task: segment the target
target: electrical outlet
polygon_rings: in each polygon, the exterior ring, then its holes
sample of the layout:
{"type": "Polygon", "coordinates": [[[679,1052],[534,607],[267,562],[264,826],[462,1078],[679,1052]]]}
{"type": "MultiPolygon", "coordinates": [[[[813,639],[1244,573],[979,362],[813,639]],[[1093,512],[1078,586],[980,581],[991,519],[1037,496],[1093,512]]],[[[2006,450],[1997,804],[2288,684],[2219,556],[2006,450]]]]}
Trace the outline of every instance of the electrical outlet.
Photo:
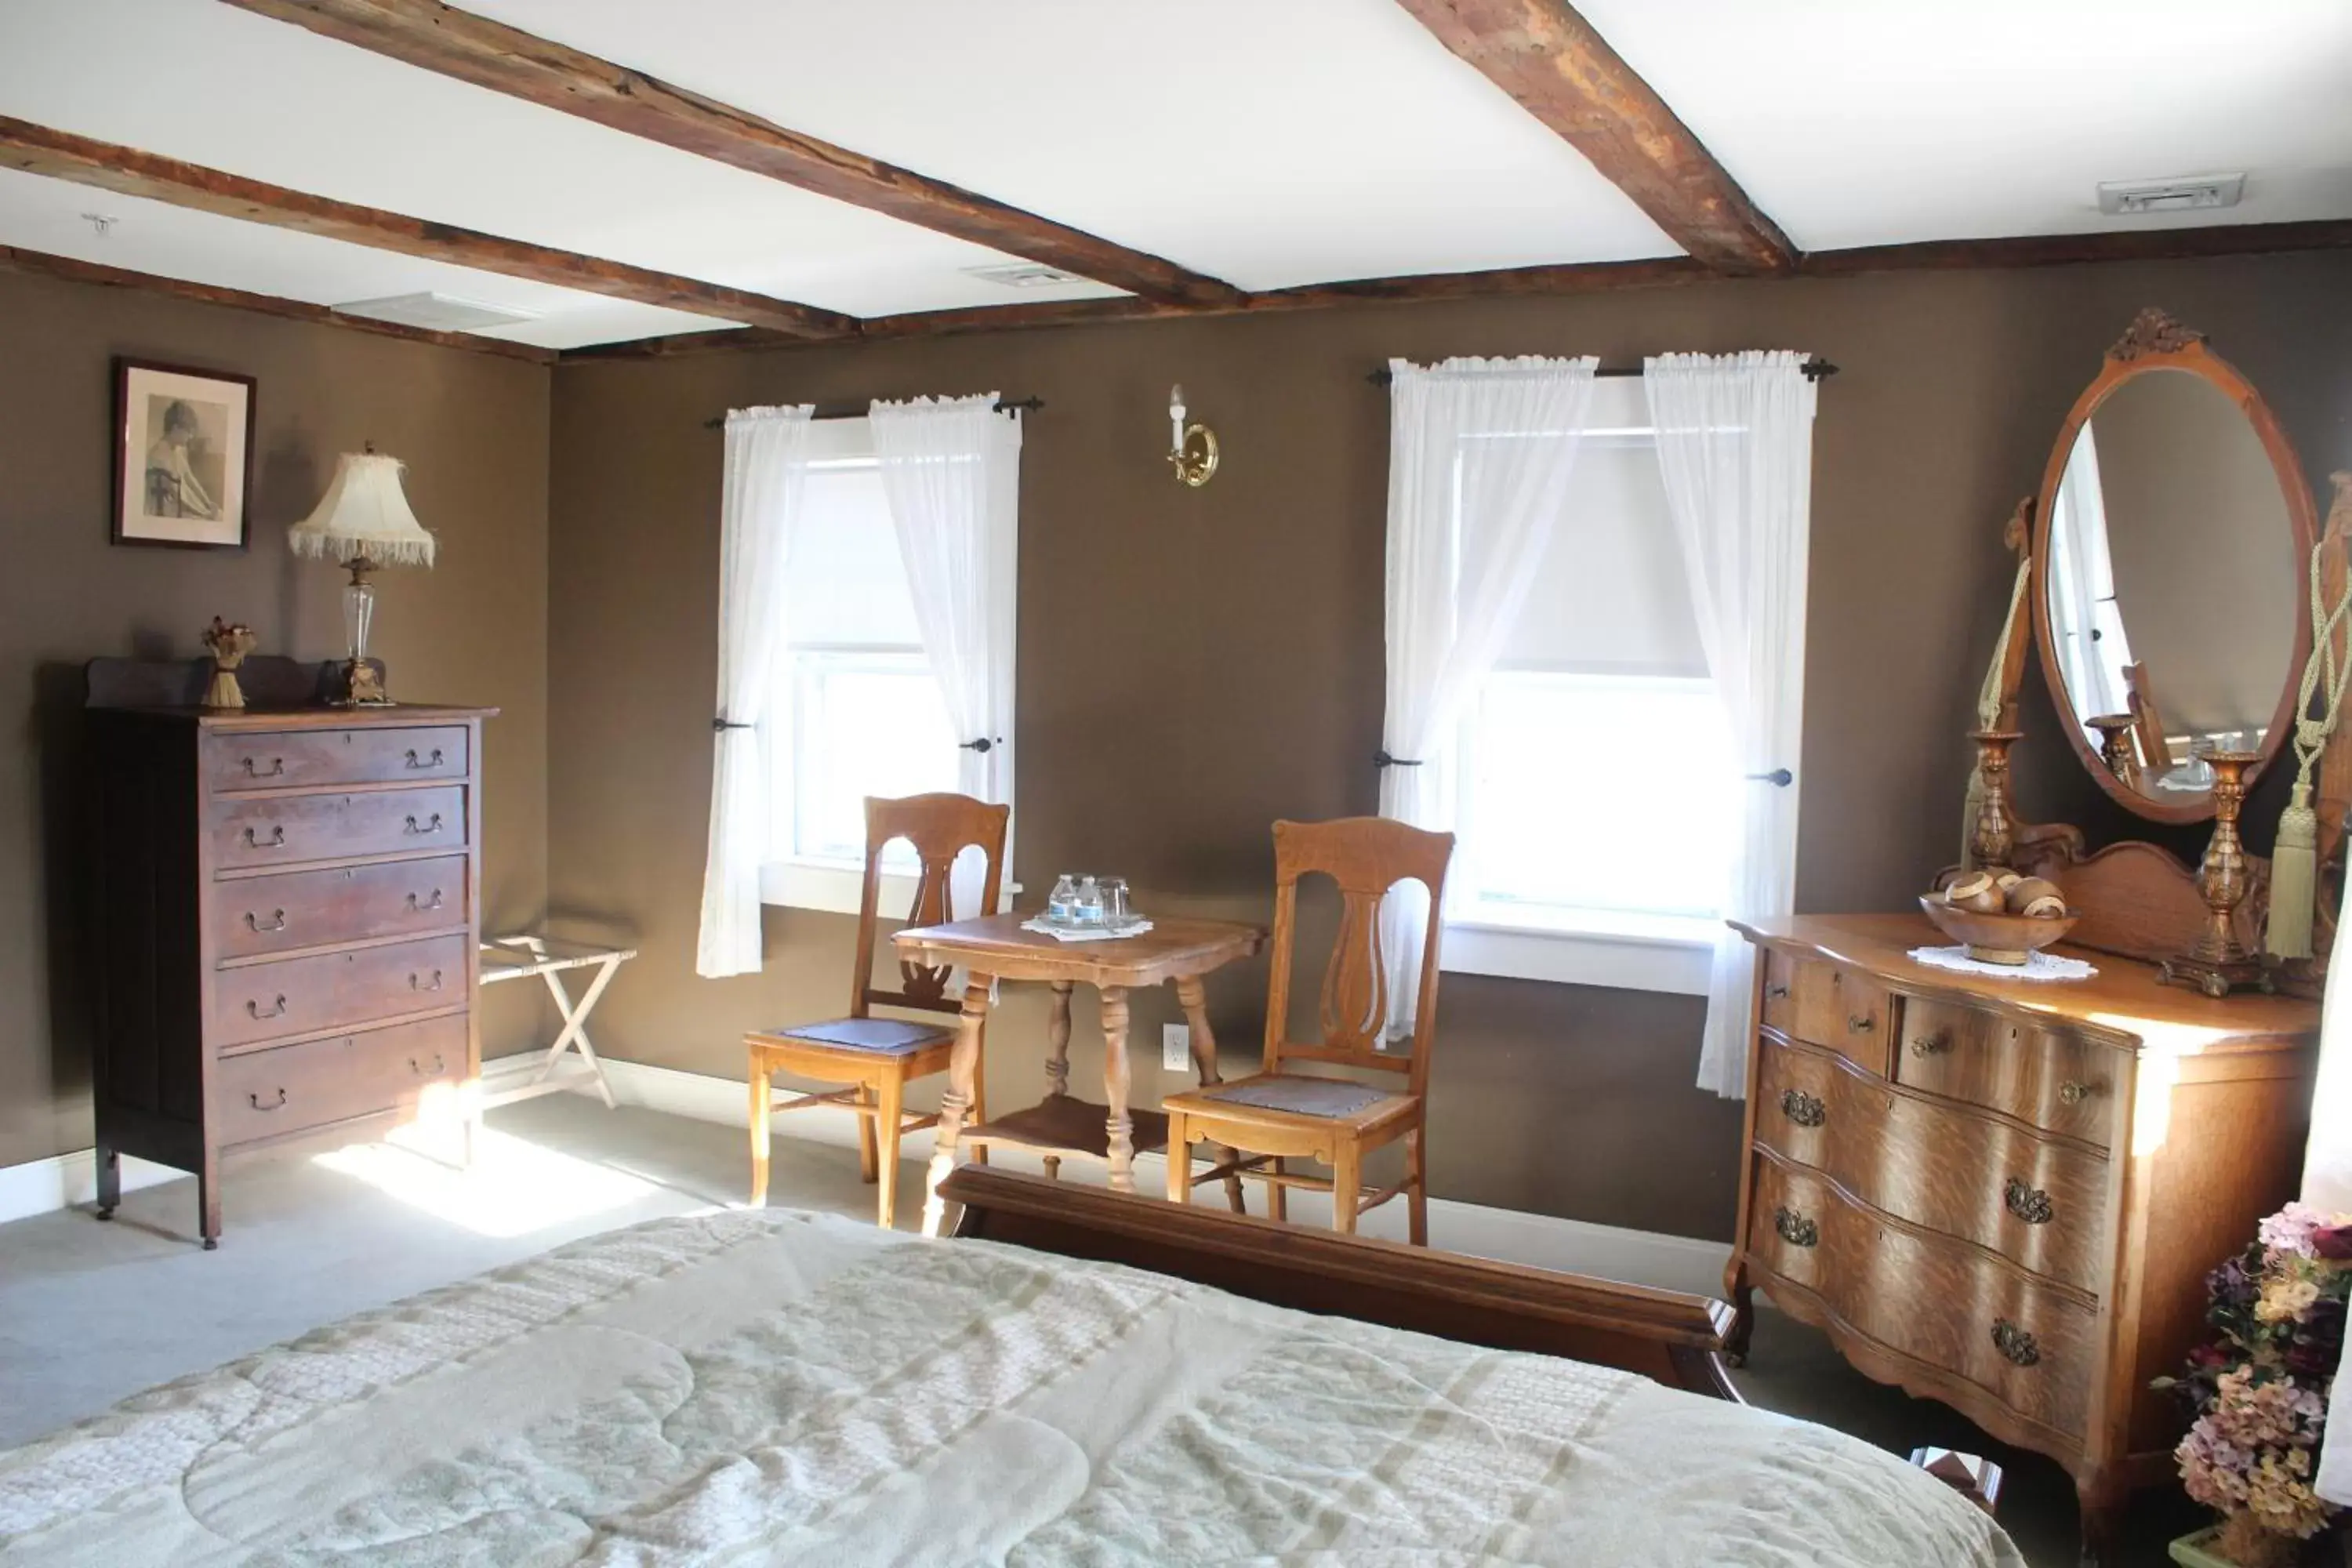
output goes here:
{"type": "Polygon", "coordinates": [[[1163,1024],[1162,1035],[1163,1053],[1163,1070],[1171,1072],[1188,1071],[1192,1065],[1190,1029],[1188,1024],[1163,1024]]]}

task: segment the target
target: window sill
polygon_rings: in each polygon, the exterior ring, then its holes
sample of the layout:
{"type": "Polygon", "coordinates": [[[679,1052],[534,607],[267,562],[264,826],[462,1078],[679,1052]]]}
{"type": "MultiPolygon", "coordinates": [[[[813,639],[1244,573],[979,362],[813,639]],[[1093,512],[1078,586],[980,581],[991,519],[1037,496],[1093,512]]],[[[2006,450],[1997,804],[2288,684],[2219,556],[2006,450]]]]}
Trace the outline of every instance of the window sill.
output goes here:
{"type": "MultiPolygon", "coordinates": [[[[857,915],[861,905],[863,868],[857,864],[809,858],[769,862],[761,868],[761,900],[764,904],[857,915]]],[[[882,911],[904,911],[911,907],[918,879],[911,874],[884,870],[878,897],[882,911]]],[[[1000,892],[1000,911],[1011,911],[1014,896],[1024,890],[1019,883],[1007,884],[1000,892]]]]}
{"type": "Polygon", "coordinates": [[[1490,910],[1445,921],[1440,966],[1445,971],[1619,989],[1705,995],[1707,992],[1719,921],[1699,918],[1595,914],[1580,917],[1499,919],[1490,910]]]}

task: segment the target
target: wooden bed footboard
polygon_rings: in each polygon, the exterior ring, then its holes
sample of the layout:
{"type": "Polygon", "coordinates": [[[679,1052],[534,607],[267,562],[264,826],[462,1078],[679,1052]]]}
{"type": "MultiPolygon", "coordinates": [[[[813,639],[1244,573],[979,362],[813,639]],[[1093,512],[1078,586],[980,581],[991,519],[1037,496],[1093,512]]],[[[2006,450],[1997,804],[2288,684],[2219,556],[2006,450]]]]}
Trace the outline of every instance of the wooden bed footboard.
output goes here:
{"type": "Polygon", "coordinates": [[[1297,1226],[966,1164],[954,1171],[941,1187],[942,1196],[963,1206],[956,1234],[1071,1257],[1119,1263],[1182,1279],[1273,1305],[1348,1318],[1492,1348],[1554,1355],[1633,1372],[1666,1385],[1738,1402],[1720,1359],[1734,1316],[1723,1301],[1297,1226]]]}

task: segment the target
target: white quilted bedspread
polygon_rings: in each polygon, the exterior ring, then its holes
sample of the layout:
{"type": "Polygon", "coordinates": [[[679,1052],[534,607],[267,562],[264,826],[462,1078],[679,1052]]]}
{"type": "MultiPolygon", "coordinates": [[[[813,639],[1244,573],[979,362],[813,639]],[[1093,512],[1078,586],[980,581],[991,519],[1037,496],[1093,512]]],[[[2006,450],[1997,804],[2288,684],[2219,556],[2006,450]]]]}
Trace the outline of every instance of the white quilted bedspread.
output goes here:
{"type": "Polygon", "coordinates": [[[1279,1310],[1147,1273],[971,1242],[927,1243],[829,1218],[772,1210],[666,1221],[615,1233],[347,1322],[127,1402],[110,1414],[0,1458],[0,1564],[249,1565],[859,1564],[1530,1563],[1784,1568],[2020,1568],[2007,1537],[1954,1493],[1889,1456],[1825,1429],[1660,1388],[1628,1374],[1279,1310]]]}

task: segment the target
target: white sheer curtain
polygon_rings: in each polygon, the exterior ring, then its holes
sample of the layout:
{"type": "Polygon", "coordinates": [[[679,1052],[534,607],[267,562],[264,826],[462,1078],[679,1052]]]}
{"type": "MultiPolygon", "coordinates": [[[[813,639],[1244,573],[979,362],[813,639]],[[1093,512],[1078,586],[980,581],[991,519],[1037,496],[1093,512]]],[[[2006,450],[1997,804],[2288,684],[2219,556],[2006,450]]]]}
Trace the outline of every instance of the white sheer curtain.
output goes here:
{"type": "MultiPolygon", "coordinates": [[[[2301,1201],[2329,1214],[2352,1212],[2352,918],[2338,923],[2329,962],[2329,979],[2323,1004],[2320,1050],[2302,1185],[2301,1201]]],[[[2352,1505],[2352,1376],[2340,1368],[2333,1384],[2315,1489],[2321,1498],[2338,1506],[2352,1505]]]]}
{"type": "MultiPolygon", "coordinates": [[[[1751,352],[1729,356],[1665,355],[1645,361],[1644,378],[1668,505],[1691,585],[1696,625],[1712,679],[1731,730],[1743,809],[1722,910],[1727,920],[1787,914],[1793,909],[1809,532],[1811,456],[1815,390],[1793,352],[1751,352]],[[1767,777],[1786,769],[1790,782],[1777,785],[1767,777]]],[[[1716,937],[1698,1084],[1729,1099],[1745,1097],[1753,977],[1751,947],[1727,926],[1716,937]]]]}
{"type": "Polygon", "coordinates": [[[734,410],[727,416],[722,497],[718,695],[709,827],[697,962],[698,973],[712,978],[758,972],[762,959],[760,878],[768,838],[768,803],[759,726],[763,719],[774,647],[781,633],[782,582],[792,520],[804,488],[811,405],[734,410]]]}
{"type": "MultiPolygon", "coordinates": [[[[959,789],[990,803],[1008,801],[1013,779],[1010,739],[1013,696],[1013,540],[1022,432],[1018,413],[998,414],[994,393],[964,398],[872,404],[869,417],[876,456],[924,646],[960,742],[959,789]]],[[[958,917],[979,914],[982,858],[973,850],[958,863],[951,890],[958,917]]]]}
{"type": "MultiPolygon", "coordinates": [[[[1391,422],[1386,579],[1386,680],[1380,815],[1434,831],[1452,829],[1454,800],[1448,741],[1476,683],[1492,667],[1519,610],[1565,496],[1586,416],[1596,361],[1528,358],[1456,358],[1429,368],[1391,361],[1391,422]]],[[[1430,912],[1423,889],[1411,884],[1396,889],[1382,908],[1381,942],[1393,984],[1386,1031],[1392,1039],[1410,1034],[1418,995],[1421,947],[1430,912]]]]}

